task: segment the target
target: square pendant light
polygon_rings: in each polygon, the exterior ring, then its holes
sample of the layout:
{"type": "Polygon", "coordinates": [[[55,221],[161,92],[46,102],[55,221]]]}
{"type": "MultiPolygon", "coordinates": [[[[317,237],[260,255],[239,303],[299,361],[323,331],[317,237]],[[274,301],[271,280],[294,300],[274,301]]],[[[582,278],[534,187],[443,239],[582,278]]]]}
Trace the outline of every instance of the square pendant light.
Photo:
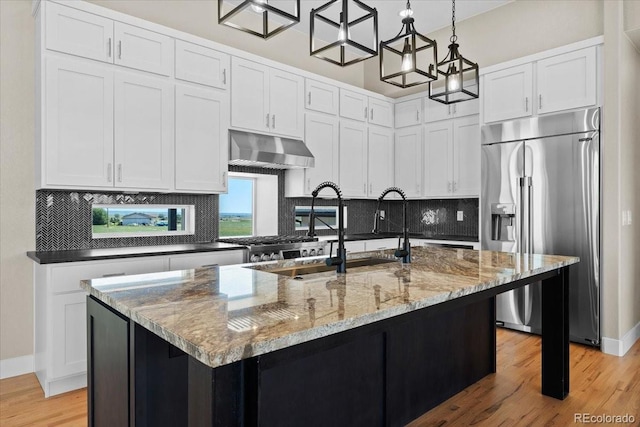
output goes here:
{"type": "Polygon", "coordinates": [[[218,0],[218,23],[224,25],[267,39],[277,34],[300,22],[300,0],[292,0],[286,3],[292,5],[291,10],[282,10],[269,3],[269,0],[244,0],[240,1],[218,0]]]}
{"type": "Polygon", "coordinates": [[[410,3],[407,1],[407,9],[401,12],[403,26],[397,36],[392,39],[380,43],[380,80],[402,88],[425,84],[437,79],[436,67],[437,63],[437,43],[419,33],[415,30],[410,3]]]}
{"type": "Polygon", "coordinates": [[[332,0],[318,8],[310,11],[310,54],[319,58],[340,66],[347,66],[378,55],[378,19],[377,10],[368,6],[359,0],[332,0]]]}

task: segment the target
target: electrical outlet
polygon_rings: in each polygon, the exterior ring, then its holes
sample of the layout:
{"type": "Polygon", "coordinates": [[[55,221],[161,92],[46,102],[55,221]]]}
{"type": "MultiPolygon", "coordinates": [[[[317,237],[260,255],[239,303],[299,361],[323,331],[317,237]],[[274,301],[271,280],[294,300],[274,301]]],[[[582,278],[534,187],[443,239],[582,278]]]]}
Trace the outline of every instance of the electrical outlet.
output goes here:
{"type": "Polygon", "coordinates": [[[379,213],[379,219],[381,220],[385,220],[385,212],[384,210],[380,210],[379,213]]]}
{"type": "Polygon", "coordinates": [[[457,221],[463,221],[464,219],[464,215],[463,211],[457,211],[457,221]]]}

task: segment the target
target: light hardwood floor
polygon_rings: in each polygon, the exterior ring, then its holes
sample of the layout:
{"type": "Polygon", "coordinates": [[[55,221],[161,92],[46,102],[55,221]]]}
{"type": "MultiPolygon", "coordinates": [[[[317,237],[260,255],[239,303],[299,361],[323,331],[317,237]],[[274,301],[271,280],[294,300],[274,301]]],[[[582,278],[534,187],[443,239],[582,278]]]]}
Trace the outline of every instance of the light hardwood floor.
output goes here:
{"type": "MultiPolygon", "coordinates": [[[[413,422],[410,427],[437,426],[483,426],[546,425],[565,426],[574,424],[574,413],[588,413],[594,415],[632,415],[636,421],[630,425],[640,425],[640,341],[622,358],[606,355],[595,349],[578,345],[571,344],[571,389],[569,397],[562,402],[540,394],[540,339],[534,336],[498,329],[498,373],[490,375],[459,393],[413,422]]],[[[0,427],[33,426],[86,426],[86,393],[84,389],[45,399],[34,373],[0,381],[0,427]]]]}

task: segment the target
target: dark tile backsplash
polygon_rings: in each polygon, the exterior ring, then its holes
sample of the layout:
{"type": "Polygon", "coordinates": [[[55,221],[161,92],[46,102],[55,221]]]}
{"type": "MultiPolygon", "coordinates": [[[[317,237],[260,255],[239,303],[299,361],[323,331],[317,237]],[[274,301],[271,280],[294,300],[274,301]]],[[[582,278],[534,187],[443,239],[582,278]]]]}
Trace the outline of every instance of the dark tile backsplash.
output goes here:
{"type": "MultiPolygon", "coordinates": [[[[216,239],[218,235],[218,195],[210,195],[147,193],[130,194],[117,192],[110,193],[102,192],[37,190],[36,195],[36,251],[45,251],[82,249],[206,242],[216,239]],[[150,236],[92,239],[92,206],[94,204],[175,204],[196,205],[195,235],[167,236],[150,236]]],[[[439,235],[467,237],[471,240],[478,240],[478,199],[431,199],[431,200],[411,200],[408,205],[409,231],[427,234],[435,238],[439,235]],[[464,221],[456,221],[456,211],[464,211],[464,221]]],[[[310,205],[312,198],[284,198],[284,171],[250,167],[230,166],[229,171],[236,172],[271,174],[279,176],[278,225],[279,234],[304,234],[306,231],[295,231],[294,206],[310,205]]],[[[372,230],[377,200],[344,200],[347,207],[347,234],[366,233],[372,230]]],[[[380,223],[380,231],[400,231],[402,227],[402,203],[398,201],[384,201],[380,208],[386,211],[386,219],[380,223]]],[[[316,206],[335,205],[336,200],[316,199],[316,206]]],[[[318,235],[332,234],[332,230],[317,230],[318,235]]]]}

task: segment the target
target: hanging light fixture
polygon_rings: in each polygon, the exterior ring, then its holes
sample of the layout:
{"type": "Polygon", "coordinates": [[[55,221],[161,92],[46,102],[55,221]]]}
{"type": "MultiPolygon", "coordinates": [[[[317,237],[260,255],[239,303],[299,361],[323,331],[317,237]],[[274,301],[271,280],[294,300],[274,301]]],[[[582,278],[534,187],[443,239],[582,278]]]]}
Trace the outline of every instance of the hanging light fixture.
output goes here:
{"type": "Polygon", "coordinates": [[[435,69],[437,62],[437,43],[417,32],[414,26],[413,12],[407,0],[406,9],[399,13],[402,18],[402,28],[396,37],[380,43],[380,79],[386,83],[405,88],[428,83],[438,78],[435,69]]]}
{"type": "Polygon", "coordinates": [[[269,3],[269,0],[243,0],[236,6],[227,0],[218,0],[218,23],[224,25],[267,39],[281,32],[294,25],[300,21],[300,0],[295,0],[292,4],[294,9],[290,11],[282,10],[269,3]]]}
{"type": "Polygon", "coordinates": [[[347,66],[378,55],[378,19],[377,10],[368,6],[359,0],[332,0],[316,9],[312,9],[310,15],[310,55],[314,56],[340,66],[347,66]],[[361,40],[368,37],[371,32],[371,40],[361,40]]]}
{"type": "Polygon", "coordinates": [[[472,62],[460,55],[455,32],[455,0],[452,0],[452,35],[450,39],[451,44],[448,47],[449,51],[447,56],[437,65],[437,72],[439,77],[441,76],[445,78],[436,82],[430,82],[429,97],[431,99],[446,104],[450,104],[474,99],[479,97],[479,75],[477,63],[472,62]]]}

